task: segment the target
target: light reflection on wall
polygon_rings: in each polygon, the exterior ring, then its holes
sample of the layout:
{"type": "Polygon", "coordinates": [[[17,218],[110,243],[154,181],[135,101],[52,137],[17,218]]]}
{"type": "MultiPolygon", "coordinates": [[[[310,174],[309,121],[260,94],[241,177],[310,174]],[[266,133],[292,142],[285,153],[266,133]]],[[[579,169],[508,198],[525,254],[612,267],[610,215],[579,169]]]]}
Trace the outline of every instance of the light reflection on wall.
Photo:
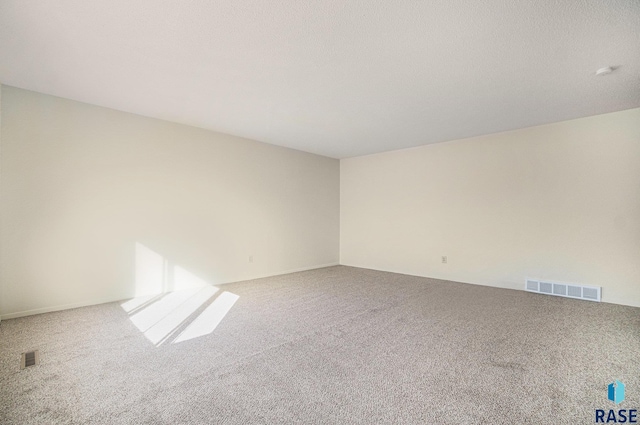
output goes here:
{"type": "Polygon", "coordinates": [[[204,336],[213,332],[231,309],[239,297],[238,295],[225,291],[217,296],[219,289],[181,267],[172,263],[161,255],[140,243],[136,243],[135,252],[135,298],[122,303],[121,306],[132,322],[154,345],[159,346],[166,343],[177,343],[204,336]]]}

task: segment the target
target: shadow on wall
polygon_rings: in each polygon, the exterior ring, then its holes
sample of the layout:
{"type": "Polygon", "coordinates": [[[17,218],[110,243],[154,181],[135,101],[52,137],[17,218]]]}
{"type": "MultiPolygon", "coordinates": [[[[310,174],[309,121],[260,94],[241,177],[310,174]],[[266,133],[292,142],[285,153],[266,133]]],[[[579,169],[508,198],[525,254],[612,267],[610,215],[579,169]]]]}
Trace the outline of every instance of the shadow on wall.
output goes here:
{"type": "Polygon", "coordinates": [[[179,266],[174,265],[157,253],[140,243],[136,243],[135,260],[135,297],[120,305],[128,315],[133,324],[156,346],[172,343],[177,343],[200,337],[212,333],[237,301],[239,296],[226,291],[219,293],[219,288],[213,286],[179,266]]]}

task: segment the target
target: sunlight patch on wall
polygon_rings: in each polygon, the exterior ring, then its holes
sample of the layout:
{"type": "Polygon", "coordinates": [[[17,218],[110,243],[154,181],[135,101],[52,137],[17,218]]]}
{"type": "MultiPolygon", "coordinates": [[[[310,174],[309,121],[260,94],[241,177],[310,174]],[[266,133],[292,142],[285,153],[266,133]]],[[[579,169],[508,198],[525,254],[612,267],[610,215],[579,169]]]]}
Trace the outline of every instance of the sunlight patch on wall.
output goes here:
{"type": "Polygon", "coordinates": [[[131,321],[156,347],[168,342],[176,343],[203,336],[213,332],[236,302],[239,296],[226,291],[216,298],[219,289],[180,266],[173,264],[162,256],[140,243],[136,243],[135,254],[135,291],[136,297],[121,304],[124,311],[128,314],[131,321]]]}
{"type": "Polygon", "coordinates": [[[140,243],[136,243],[135,256],[135,296],[138,297],[146,295],[159,294],[169,289],[166,286],[166,279],[167,277],[165,259],[160,255],[140,243]]]}
{"type": "Polygon", "coordinates": [[[209,285],[207,282],[191,273],[179,266],[173,266],[172,271],[173,271],[172,276],[173,278],[169,284],[171,290],[181,290],[195,288],[200,288],[204,286],[209,285]]]}
{"type": "Polygon", "coordinates": [[[207,282],[192,273],[177,265],[173,264],[159,254],[140,243],[136,243],[135,252],[135,297],[139,297],[149,295],[156,295],[164,292],[202,287],[209,284],[207,282]]]}

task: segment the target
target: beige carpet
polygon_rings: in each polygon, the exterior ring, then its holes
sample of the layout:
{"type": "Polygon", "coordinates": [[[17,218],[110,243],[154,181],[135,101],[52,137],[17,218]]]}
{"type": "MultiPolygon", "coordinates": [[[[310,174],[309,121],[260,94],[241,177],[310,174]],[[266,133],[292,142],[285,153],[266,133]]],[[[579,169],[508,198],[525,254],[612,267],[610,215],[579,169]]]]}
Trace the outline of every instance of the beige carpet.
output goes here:
{"type": "Polygon", "coordinates": [[[171,306],[169,298],[157,297],[127,314],[119,302],[4,321],[0,324],[0,424],[267,424],[290,423],[323,424],[425,423],[430,424],[587,424],[594,423],[595,410],[616,408],[607,398],[607,384],[616,379],[626,383],[626,399],[618,408],[640,408],[640,309],[346,267],[341,266],[221,286],[218,292],[183,321],[185,304],[171,306]],[[165,319],[172,331],[157,344],[143,330],[164,319],[146,314],[156,310],[170,315],[165,319]],[[220,322],[212,333],[180,341],[198,319],[211,325],[220,322]],[[39,349],[41,364],[24,370],[18,369],[21,351],[39,349]],[[239,296],[226,315],[210,311],[224,292],[239,296]]]}

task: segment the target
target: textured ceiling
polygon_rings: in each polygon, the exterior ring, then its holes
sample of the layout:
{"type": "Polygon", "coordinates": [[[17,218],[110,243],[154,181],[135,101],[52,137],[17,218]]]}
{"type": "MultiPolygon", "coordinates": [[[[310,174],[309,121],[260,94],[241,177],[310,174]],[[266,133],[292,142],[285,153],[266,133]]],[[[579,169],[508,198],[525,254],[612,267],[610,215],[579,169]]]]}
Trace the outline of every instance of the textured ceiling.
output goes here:
{"type": "Polygon", "coordinates": [[[277,0],[192,1],[170,0],[123,0],[85,1],[0,0],[0,83],[103,106],[192,125],[337,158],[348,157],[497,132],[640,106],[640,1],[636,0],[355,0],[277,0]],[[596,69],[606,66],[619,67],[613,74],[596,78],[596,69]]]}

